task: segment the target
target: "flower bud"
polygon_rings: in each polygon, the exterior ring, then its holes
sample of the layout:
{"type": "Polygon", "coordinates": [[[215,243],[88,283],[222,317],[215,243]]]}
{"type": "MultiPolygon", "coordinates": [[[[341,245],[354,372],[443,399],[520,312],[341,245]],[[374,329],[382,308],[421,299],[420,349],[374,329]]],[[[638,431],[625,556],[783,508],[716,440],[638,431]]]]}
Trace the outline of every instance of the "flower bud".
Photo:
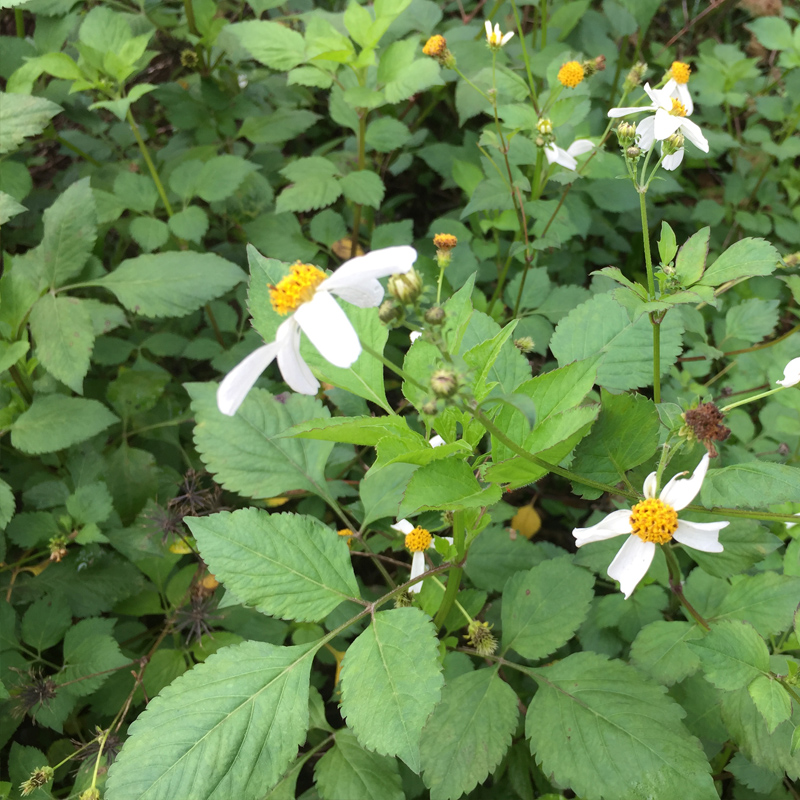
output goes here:
{"type": "Polygon", "coordinates": [[[182,66],[188,69],[193,69],[197,67],[198,63],[198,56],[195,50],[188,48],[181,51],[180,56],[180,61],[182,66]]]}
{"type": "Polygon", "coordinates": [[[625,154],[626,158],[635,161],[641,156],[641,149],[637,146],[633,146],[629,147],[625,150],[625,154]]]}
{"type": "Polygon", "coordinates": [[[424,317],[425,320],[428,324],[437,326],[442,324],[446,317],[446,313],[442,307],[434,306],[426,311],[424,317]]]}
{"type": "Polygon", "coordinates": [[[408,272],[390,276],[388,283],[388,287],[389,293],[403,305],[409,305],[414,303],[419,297],[422,291],[423,286],[421,277],[417,271],[412,268],[408,272]]]}
{"type": "Polygon", "coordinates": [[[684,137],[682,133],[676,132],[663,141],[662,150],[663,157],[672,154],[683,148],[684,144],[684,137]]]}
{"type": "Polygon", "coordinates": [[[68,538],[63,535],[58,535],[53,537],[47,542],[50,550],[50,561],[60,562],[63,557],[67,555],[67,550],[68,538]]]}
{"type": "Polygon", "coordinates": [[[553,126],[551,120],[548,118],[540,118],[537,124],[537,129],[540,134],[545,135],[552,135],[553,131],[553,126]]]}
{"type": "Polygon", "coordinates": [[[54,770],[49,766],[44,766],[38,768],[32,772],[30,778],[20,785],[20,791],[23,796],[27,796],[39,788],[46,785],[53,778],[54,770]]]}
{"type": "Polygon", "coordinates": [[[525,336],[514,340],[514,345],[524,354],[530,353],[535,347],[535,343],[533,339],[529,336],[525,336]]]}
{"type": "Polygon", "coordinates": [[[800,251],[787,255],[783,260],[787,268],[791,268],[796,267],[800,265],[800,251]]]}
{"type": "Polygon", "coordinates": [[[379,308],[378,315],[381,322],[387,324],[398,318],[401,313],[392,300],[386,299],[379,308]]]}
{"type": "Polygon", "coordinates": [[[79,800],[100,800],[100,794],[98,789],[94,787],[87,789],[80,794],[79,800]]]}
{"type": "Polygon", "coordinates": [[[617,126],[616,133],[620,144],[623,148],[627,148],[634,144],[636,139],[636,127],[635,123],[622,122],[617,126]]]}
{"type": "Polygon", "coordinates": [[[625,79],[624,88],[628,91],[640,85],[641,85],[644,75],[647,69],[647,64],[644,62],[637,62],[631,69],[625,79]]]}
{"type": "Polygon", "coordinates": [[[429,416],[435,416],[438,412],[438,408],[437,404],[435,400],[430,400],[421,406],[420,411],[425,414],[429,416]]]}
{"type": "Polygon", "coordinates": [[[442,398],[450,398],[455,395],[459,388],[459,383],[457,375],[452,369],[446,368],[436,370],[431,376],[430,381],[431,389],[436,396],[442,398]]]}

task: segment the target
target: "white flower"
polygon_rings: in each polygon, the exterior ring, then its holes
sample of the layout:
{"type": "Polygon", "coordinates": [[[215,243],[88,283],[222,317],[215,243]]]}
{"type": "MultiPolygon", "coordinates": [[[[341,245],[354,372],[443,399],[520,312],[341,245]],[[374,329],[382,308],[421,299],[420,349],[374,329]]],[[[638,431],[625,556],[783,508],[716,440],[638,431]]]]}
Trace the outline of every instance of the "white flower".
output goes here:
{"type": "Polygon", "coordinates": [[[686,546],[705,552],[722,552],[723,548],[718,539],[719,533],[729,522],[694,523],[678,519],[677,512],[688,506],[699,492],[709,464],[709,455],[705,454],[691,477],[685,479],[676,474],[655,498],[656,472],[651,473],[644,482],[643,492],[645,499],[630,510],[615,510],[599,523],[589,528],[577,528],[572,531],[578,547],[624,534],[630,534],[609,567],[608,574],[612,579],[619,581],[621,590],[627,599],[647,572],[656,552],[656,544],[664,544],[673,539],[686,546]]]}
{"type": "MultiPolygon", "coordinates": [[[[414,580],[426,571],[424,552],[434,546],[433,536],[424,528],[416,527],[406,519],[401,519],[391,528],[405,535],[405,546],[413,553],[411,569],[410,580],[414,580]]],[[[408,588],[409,593],[417,593],[421,590],[423,581],[408,588]]],[[[442,537],[451,545],[453,541],[452,537],[442,537]]]]}
{"type": "Polygon", "coordinates": [[[786,366],[784,370],[784,378],[775,382],[786,388],[797,385],[800,381],[800,356],[790,361],[786,366]]]}
{"type": "Polygon", "coordinates": [[[688,89],[688,84],[691,73],[691,69],[690,65],[684,62],[674,61],[667,73],[669,79],[663,88],[663,90],[679,100],[685,106],[687,115],[693,114],[693,102],[688,89]]]}
{"type": "MultiPolygon", "coordinates": [[[[678,131],[703,152],[709,152],[709,146],[699,127],[688,118],[690,111],[684,103],[670,93],[674,88],[652,89],[649,84],[645,84],[644,89],[652,101],[651,107],[628,107],[612,108],[608,113],[609,117],[615,118],[645,111],[656,112],[637,124],[638,145],[642,151],[649,151],[655,141],[662,141],[678,131]]],[[[682,159],[683,154],[682,149],[668,157],[670,166],[665,159],[664,167],[668,169],[675,169],[682,159]]]]}
{"type": "Polygon", "coordinates": [[[316,394],[319,384],[300,354],[300,335],[301,329],[325,359],[335,366],[345,368],[351,366],[361,354],[361,345],[357,334],[345,313],[334,299],[333,295],[361,308],[379,306],[385,293],[377,278],[409,271],[418,255],[411,246],[398,246],[381,249],[348,260],[329,276],[313,265],[298,263],[292,266],[291,272],[269,291],[273,307],[280,315],[291,314],[277,329],[275,341],[258,348],[226,375],[217,392],[218,407],[222,414],[233,416],[262,372],[276,358],[284,380],[295,391],[306,394],[316,394]]]}
{"type": "Polygon", "coordinates": [[[577,169],[577,162],[575,156],[587,153],[596,146],[591,141],[583,139],[577,139],[565,150],[559,147],[553,143],[544,147],[544,152],[549,164],[557,163],[566,168],[573,171],[577,169]]]}
{"type": "Polygon", "coordinates": [[[496,23],[493,30],[490,20],[485,20],[485,27],[487,42],[490,48],[497,49],[503,46],[514,36],[514,32],[508,32],[504,34],[501,34],[500,26],[496,23]]]}

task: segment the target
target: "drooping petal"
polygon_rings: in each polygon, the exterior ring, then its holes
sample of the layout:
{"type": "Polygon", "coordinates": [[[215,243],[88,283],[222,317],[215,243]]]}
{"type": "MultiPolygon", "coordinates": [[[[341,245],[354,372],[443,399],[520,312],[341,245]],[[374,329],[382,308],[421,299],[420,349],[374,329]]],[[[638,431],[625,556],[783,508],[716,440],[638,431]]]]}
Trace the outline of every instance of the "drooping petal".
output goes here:
{"type": "Polygon", "coordinates": [[[279,347],[277,359],[279,368],[285,381],[294,391],[304,394],[313,395],[317,393],[320,385],[310,370],[300,353],[300,329],[292,316],[278,328],[277,339],[279,347]]]}
{"type": "Polygon", "coordinates": [[[645,542],[635,535],[631,535],[622,546],[607,570],[609,577],[620,582],[620,588],[626,600],[647,572],[654,557],[656,545],[652,542],[645,542]]]}
{"type": "Polygon", "coordinates": [[[681,131],[687,139],[699,149],[704,152],[709,152],[709,145],[707,140],[702,133],[701,129],[693,121],[684,118],[680,127],[681,131]]]}
{"type": "Polygon", "coordinates": [[[514,35],[514,31],[510,31],[503,35],[503,36],[500,42],[501,46],[505,45],[514,35]]]}
{"type": "Polygon", "coordinates": [[[348,302],[361,308],[367,308],[379,306],[384,296],[384,289],[377,279],[369,278],[357,285],[353,284],[337,287],[330,291],[334,294],[348,302]]]}
{"type": "Polygon", "coordinates": [[[217,391],[217,404],[221,413],[230,416],[234,415],[248,393],[265,369],[271,363],[278,353],[279,346],[276,341],[262,346],[249,355],[225,376],[217,391]]]}
{"type": "Polygon", "coordinates": [[[797,385],[800,381],[800,357],[797,357],[789,362],[784,369],[784,376],[782,380],[775,381],[776,383],[788,388],[789,387],[797,385]]]}
{"type": "Polygon", "coordinates": [[[657,473],[654,471],[649,474],[645,480],[643,486],[643,494],[646,499],[652,499],[656,497],[657,479],[657,473]]]}
{"type": "Polygon", "coordinates": [[[547,159],[550,164],[556,163],[570,170],[575,170],[577,166],[577,161],[563,149],[553,144],[544,147],[545,154],[547,159]]]}
{"type": "Polygon", "coordinates": [[[725,549],[719,541],[719,531],[730,524],[726,521],[709,523],[696,523],[679,520],[677,529],[672,537],[681,544],[703,552],[721,552],[725,549]]]}
{"type": "Polygon", "coordinates": [[[631,510],[619,510],[611,513],[598,523],[588,528],[577,528],[572,531],[576,541],[576,546],[580,547],[586,544],[611,538],[621,535],[631,533],[630,518],[631,510]]]}
{"type": "Polygon", "coordinates": [[[401,519],[395,524],[389,527],[405,535],[409,534],[413,530],[415,526],[410,522],[406,519],[401,519]]]}
{"type": "MultiPolygon", "coordinates": [[[[413,580],[423,574],[426,570],[426,563],[423,551],[413,552],[410,576],[410,580],[413,580]]],[[[409,593],[417,593],[421,590],[423,581],[418,583],[408,588],[409,593]]]]}
{"type": "Polygon", "coordinates": [[[684,148],[679,148],[679,149],[663,158],[662,163],[663,168],[669,171],[675,170],[682,162],[684,154],[684,148]]]}
{"type": "Polygon", "coordinates": [[[662,108],[660,108],[656,111],[655,118],[654,133],[655,139],[660,141],[669,137],[680,128],[684,118],[672,115],[662,108]]]}
{"type": "Polygon", "coordinates": [[[676,84],[677,88],[677,96],[680,102],[682,103],[686,110],[687,116],[692,114],[694,109],[691,95],[686,84],[676,84]]]}
{"type": "Polygon", "coordinates": [[[582,139],[577,139],[568,147],[566,152],[572,157],[584,154],[594,149],[595,145],[590,140],[582,139]]]}
{"type": "Polygon", "coordinates": [[[661,492],[659,499],[679,512],[692,502],[699,492],[709,466],[709,456],[706,452],[692,475],[688,478],[683,478],[677,475],[671,479],[661,492]]]}
{"type": "Polygon", "coordinates": [[[654,132],[655,116],[651,115],[637,124],[637,133],[639,134],[638,143],[639,148],[644,152],[649,151],[652,147],[655,140],[654,132]]]}
{"type": "Polygon", "coordinates": [[[608,117],[615,118],[626,116],[634,113],[638,113],[643,111],[652,110],[647,107],[617,107],[609,110],[608,117]]]}
{"type": "Polygon", "coordinates": [[[365,255],[352,258],[344,263],[328,278],[320,284],[317,290],[336,291],[343,287],[354,285],[358,286],[369,279],[376,279],[409,271],[417,258],[417,251],[411,246],[394,246],[373,251],[365,255]]]}
{"type": "Polygon", "coordinates": [[[659,107],[663,107],[665,103],[664,97],[667,96],[659,90],[650,88],[649,82],[644,84],[643,89],[650,99],[652,103],[652,107],[654,110],[659,107]]]}
{"type": "Polygon", "coordinates": [[[315,347],[324,358],[336,367],[346,368],[350,366],[357,360],[362,350],[357,333],[345,313],[329,293],[318,289],[311,301],[301,305],[294,314],[294,318],[315,347]]]}

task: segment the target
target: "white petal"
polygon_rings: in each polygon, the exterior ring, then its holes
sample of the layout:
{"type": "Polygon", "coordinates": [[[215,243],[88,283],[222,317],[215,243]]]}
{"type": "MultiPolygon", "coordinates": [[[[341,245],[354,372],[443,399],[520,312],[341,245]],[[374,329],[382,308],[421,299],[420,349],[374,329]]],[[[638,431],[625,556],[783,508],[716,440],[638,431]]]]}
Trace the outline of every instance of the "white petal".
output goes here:
{"type": "Polygon", "coordinates": [[[615,118],[626,116],[630,114],[637,113],[650,109],[643,107],[619,107],[613,108],[608,112],[608,117],[615,118]]]}
{"type": "MultiPolygon", "coordinates": [[[[423,552],[419,551],[412,554],[412,562],[410,576],[410,580],[413,580],[423,574],[426,570],[426,564],[423,552]]],[[[417,593],[421,590],[423,582],[420,582],[408,588],[409,593],[417,593]]]]}
{"type": "Polygon", "coordinates": [[[325,359],[335,366],[343,368],[350,367],[358,358],[361,352],[361,347],[358,335],[344,312],[329,293],[318,289],[311,301],[301,305],[294,314],[294,318],[315,347],[325,359]]]}
{"type": "Polygon", "coordinates": [[[699,493],[709,465],[709,456],[706,452],[691,477],[685,479],[680,477],[680,474],[673,477],[661,492],[659,499],[671,506],[678,512],[690,504],[699,493]]]}
{"type": "Polygon", "coordinates": [[[645,152],[649,151],[652,147],[655,139],[654,134],[655,115],[652,115],[640,121],[637,125],[636,131],[638,135],[637,145],[641,150],[645,152]]]}
{"type": "Polygon", "coordinates": [[[491,41],[492,33],[492,25],[490,20],[485,20],[485,29],[487,40],[491,41]]]}
{"type": "Polygon", "coordinates": [[[422,335],[422,331],[413,331],[409,333],[409,338],[412,344],[415,341],[422,335]]]}
{"type": "Polygon", "coordinates": [[[411,246],[394,246],[373,251],[365,255],[355,257],[345,262],[328,278],[320,284],[318,290],[337,291],[341,288],[353,285],[358,286],[368,280],[387,277],[393,274],[404,273],[411,269],[417,257],[417,251],[411,246]]]}
{"type": "Polygon", "coordinates": [[[654,135],[656,140],[661,140],[665,139],[674,133],[680,128],[684,118],[670,114],[661,107],[656,111],[655,118],[654,135]]]}
{"type": "Polygon", "coordinates": [[[576,546],[580,547],[586,544],[611,538],[624,534],[631,534],[630,518],[631,510],[619,510],[611,513],[594,526],[587,528],[577,528],[572,531],[576,541],[576,546]]]}
{"type": "Polygon", "coordinates": [[[442,538],[446,540],[451,546],[453,545],[454,541],[453,537],[444,536],[440,538],[442,538]]]}
{"type": "Polygon", "coordinates": [[[728,525],[728,521],[709,523],[696,523],[679,520],[677,529],[673,536],[675,540],[684,545],[703,552],[722,552],[724,548],[719,542],[719,531],[728,525]]]}
{"type": "Polygon", "coordinates": [[[578,139],[573,142],[573,144],[568,147],[566,152],[571,156],[576,156],[584,154],[594,149],[595,145],[590,140],[578,139]]]}
{"type": "Polygon", "coordinates": [[[389,526],[393,529],[405,535],[409,534],[413,530],[415,526],[410,522],[406,518],[398,521],[395,525],[389,526]]]}
{"type": "Polygon", "coordinates": [[[656,497],[656,490],[657,486],[656,484],[657,472],[654,471],[649,474],[645,480],[643,486],[643,494],[646,499],[652,499],[656,497]]]}
{"type": "Polygon", "coordinates": [[[249,355],[227,374],[217,390],[217,404],[221,413],[230,416],[234,415],[248,393],[262,373],[277,355],[279,347],[276,341],[262,346],[249,355]]]}
{"type": "Polygon", "coordinates": [[[574,171],[577,166],[577,161],[563,149],[553,144],[544,148],[547,159],[550,164],[556,163],[566,168],[574,171]]]}
{"type": "Polygon", "coordinates": [[[510,31],[503,35],[503,36],[500,43],[502,47],[504,45],[514,36],[514,31],[510,31]]]}
{"type": "Polygon", "coordinates": [[[677,94],[678,98],[685,108],[688,116],[692,115],[694,108],[693,103],[687,84],[677,84],[677,94]]]}
{"type": "Polygon", "coordinates": [[[682,162],[684,154],[684,148],[679,148],[677,151],[664,157],[662,164],[663,168],[669,171],[675,170],[682,162]]]}
{"type": "Polygon", "coordinates": [[[501,32],[500,28],[499,23],[495,23],[494,28],[494,34],[495,40],[499,42],[501,38],[501,32]]]}
{"type": "Polygon", "coordinates": [[[663,106],[665,102],[664,98],[667,96],[662,94],[661,90],[651,88],[648,81],[643,88],[646,93],[651,100],[653,109],[663,106]]]}
{"type": "Polygon", "coordinates": [[[798,357],[789,362],[784,369],[784,378],[775,382],[787,388],[796,385],[800,382],[800,357],[798,357]]]}
{"type": "Polygon", "coordinates": [[[300,330],[293,317],[282,324],[277,331],[277,340],[279,346],[277,360],[282,375],[285,381],[294,391],[304,394],[313,395],[317,393],[320,385],[310,370],[300,353],[300,330]]]}
{"type": "Polygon", "coordinates": [[[670,78],[666,83],[663,88],[663,92],[671,96],[678,98],[677,89],[678,85],[674,78],[670,78]]]}
{"type": "Polygon", "coordinates": [[[361,282],[357,285],[353,284],[346,286],[335,287],[331,292],[346,301],[361,308],[377,307],[383,299],[384,295],[384,289],[377,279],[370,278],[361,282]]]}
{"type": "Polygon", "coordinates": [[[437,434],[430,439],[429,443],[432,448],[434,448],[445,444],[444,440],[441,436],[437,434]]]}
{"type": "Polygon", "coordinates": [[[683,118],[681,126],[681,131],[687,139],[699,149],[704,152],[709,152],[709,145],[700,128],[693,121],[683,118]]]}
{"type": "Polygon", "coordinates": [[[638,536],[631,535],[622,546],[607,570],[609,576],[620,583],[620,588],[626,600],[647,572],[655,554],[655,543],[642,541],[638,536]]]}

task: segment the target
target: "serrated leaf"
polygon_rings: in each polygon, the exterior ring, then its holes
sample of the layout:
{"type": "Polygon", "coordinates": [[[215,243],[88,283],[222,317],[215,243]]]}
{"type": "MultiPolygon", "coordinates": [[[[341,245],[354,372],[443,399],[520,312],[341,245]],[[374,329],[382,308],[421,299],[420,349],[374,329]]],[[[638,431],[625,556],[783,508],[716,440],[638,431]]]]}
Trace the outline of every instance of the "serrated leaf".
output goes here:
{"type": "Polygon", "coordinates": [[[384,416],[382,417],[339,417],[312,420],[300,423],[285,432],[283,436],[375,446],[384,437],[395,437],[405,441],[410,445],[422,445],[425,441],[422,436],[411,430],[403,416],[384,416]]]}
{"type": "Polygon", "coordinates": [[[123,261],[115,270],[92,284],[106,288],[113,292],[124,306],[131,311],[150,317],[178,317],[183,316],[201,307],[207,302],[220,296],[244,280],[246,276],[238,266],[212,253],[201,254],[184,251],[145,255],[123,261]]]}
{"type": "Polygon", "coordinates": [[[385,194],[385,186],[379,174],[366,170],[348,173],[340,182],[341,188],[346,198],[352,202],[358,204],[366,205],[376,209],[379,208],[385,194]]]}
{"type": "Polygon", "coordinates": [[[0,531],[4,530],[14,516],[16,507],[16,503],[12,489],[4,480],[0,479],[0,531]]]}
{"type": "MultiPolygon", "coordinates": [[[[245,137],[255,144],[280,144],[294,139],[311,127],[321,116],[306,109],[296,109],[280,107],[268,115],[251,117],[245,119],[238,133],[238,137],[245,137]]],[[[324,81],[325,74],[313,67],[299,69],[310,70],[312,75],[320,75],[324,81]]],[[[295,77],[299,71],[295,70],[295,77]]],[[[292,83],[290,74],[289,83],[292,83]]]]}
{"type": "Polygon", "coordinates": [[[0,190],[0,225],[3,225],[15,216],[25,212],[27,208],[21,204],[12,196],[0,190]]]}
{"type": "Polygon", "coordinates": [[[364,747],[385,755],[397,755],[415,772],[420,772],[420,736],[425,723],[439,700],[443,681],[438,654],[438,642],[431,619],[417,608],[398,608],[376,614],[371,625],[350,645],[344,658],[341,671],[342,713],[364,747]]]}
{"type": "Polygon", "coordinates": [[[257,165],[238,156],[224,154],[211,159],[204,164],[197,177],[194,187],[194,192],[207,202],[221,201],[233,194],[251,173],[258,170],[257,165]]]}
{"type": "Polygon", "coordinates": [[[110,493],[105,483],[101,482],[80,485],[67,500],[66,504],[67,510],[74,520],[83,525],[103,523],[108,519],[113,510],[113,501],[110,493]]]}
{"type": "Polygon", "coordinates": [[[709,470],[703,484],[701,496],[703,504],[708,507],[717,506],[724,506],[736,508],[762,508],[774,504],[797,501],[797,488],[800,484],[800,469],[788,465],[762,461],[752,461],[723,468],[709,470]]]}
{"type": "Polygon", "coordinates": [[[774,732],[777,726],[789,719],[792,714],[792,701],[786,689],[772,676],[760,675],[753,680],[747,687],[749,693],[755,705],[767,724],[767,728],[770,733],[774,732]]]}
{"type": "Polygon", "coordinates": [[[140,216],[132,220],[129,227],[130,233],[132,237],[143,251],[149,253],[163,246],[169,238],[169,227],[164,221],[150,217],[140,216]]]}
{"type": "Polygon", "coordinates": [[[336,201],[342,193],[342,183],[336,178],[322,175],[316,178],[299,181],[285,188],[278,197],[276,201],[276,213],[293,212],[304,212],[325,207],[336,201]]]}
{"type": "Polygon", "coordinates": [[[732,586],[723,599],[713,616],[717,619],[733,619],[747,621],[763,636],[780,633],[790,627],[800,593],[800,578],[771,572],[766,572],[752,576],[743,576],[732,586]]]}
{"type": "Polygon", "coordinates": [[[737,242],[722,253],[712,265],[707,268],[702,278],[701,283],[708,286],[718,286],[729,281],[750,277],[771,274],[776,268],[780,259],[780,255],[773,245],[763,239],[753,238],[746,238],[737,242]]]}
{"type": "Polygon", "coordinates": [[[305,60],[305,41],[300,33],[276,22],[258,20],[231,24],[226,27],[226,32],[235,35],[244,47],[261,63],[277,71],[286,71],[298,66],[305,60]]]}
{"type": "Polygon", "coordinates": [[[45,597],[32,604],[25,613],[22,620],[22,640],[40,652],[52,647],[60,641],[72,624],[72,616],[68,606],[58,598],[45,597]]]}
{"type": "Polygon", "coordinates": [[[587,616],[593,596],[594,577],[589,571],[573,565],[568,558],[559,558],[546,561],[525,572],[518,572],[509,579],[503,590],[502,619],[503,634],[502,641],[503,652],[512,649],[524,657],[533,660],[545,657],[569,640],[587,616]]]}
{"type": "Polygon", "coordinates": [[[683,680],[696,672],[700,665],[700,659],[690,648],[688,643],[702,638],[702,632],[697,625],[688,622],[659,620],[650,623],[640,630],[631,646],[631,658],[634,665],[661,683],[668,686],[683,680]]]}
{"type": "Polygon", "coordinates": [[[0,92],[0,154],[16,150],[26,137],[38,135],[48,126],[50,119],[61,111],[61,107],[44,98],[23,94],[0,92]]]}
{"type": "Polygon", "coordinates": [[[430,791],[431,800],[454,800],[484,781],[499,763],[511,743],[511,738],[516,728],[518,716],[518,699],[514,690],[498,676],[497,669],[480,669],[459,676],[445,686],[441,701],[423,731],[421,743],[423,778],[430,791]]]}
{"type": "Polygon", "coordinates": [[[82,697],[87,696],[98,690],[110,676],[111,671],[128,663],[129,659],[122,654],[118,644],[112,635],[115,620],[95,618],[82,620],[68,630],[64,638],[64,671],[59,674],[58,684],[70,684],[64,687],[70,695],[82,697]]]}
{"type": "Polygon", "coordinates": [[[202,556],[212,573],[245,604],[271,616],[302,621],[313,621],[323,619],[342,602],[359,597],[359,591],[350,561],[348,545],[336,532],[313,517],[296,514],[272,514],[256,509],[243,509],[233,513],[223,512],[200,518],[185,518],[196,539],[202,556]]]}
{"type": "Polygon", "coordinates": [[[11,441],[14,446],[23,452],[31,455],[58,451],[83,441],[97,434],[119,419],[97,400],[66,397],[62,395],[37,395],[30,408],[17,418],[12,427],[11,441]]]}
{"type": "Polygon", "coordinates": [[[231,800],[257,800],[280,779],[304,739],[308,723],[308,682],[315,645],[283,647],[252,641],[222,649],[172,683],[148,704],[146,711],[129,727],[130,735],[109,772],[106,794],[108,800],[231,800]],[[159,746],[154,750],[153,737],[158,736],[159,746]]]}
{"type": "Polygon", "coordinates": [[[225,488],[253,497],[273,497],[294,489],[309,491],[324,498],[330,497],[324,469],[334,443],[282,438],[282,433],[294,424],[310,419],[328,416],[329,412],[316,398],[295,394],[290,395],[284,403],[279,402],[270,393],[260,389],[252,389],[234,418],[220,414],[216,404],[216,386],[212,384],[186,384],[197,423],[194,434],[196,447],[207,467],[225,488]]]}
{"type": "Polygon", "coordinates": [[[676,275],[682,286],[687,287],[691,286],[700,280],[703,274],[708,253],[710,231],[710,227],[705,227],[691,236],[681,247],[677,255],[675,266],[676,275]]]}
{"type": "Polygon", "coordinates": [[[591,652],[572,654],[553,666],[531,671],[540,686],[528,709],[526,720],[526,735],[530,738],[531,750],[546,774],[552,774],[559,785],[569,786],[585,800],[642,800],[671,800],[681,796],[698,800],[717,800],[709,766],[697,739],[690,735],[681,722],[685,711],[665,694],[663,687],[648,683],[636,670],[622,663],[591,652]]]}
{"type": "Polygon", "coordinates": [[[733,519],[728,526],[720,532],[719,540],[725,549],[720,553],[706,553],[686,547],[685,552],[709,574],[723,578],[744,572],[752,566],[766,558],[770,553],[782,546],[782,540],[770,532],[756,520],[742,519],[733,519]]]}
{"type": "Polygon", "coordinates": [[[769,795],[781,781],[783,777],[781,773],[776,773],[754,764],[745,757],[741,752],[737,752],[726,765],[726,771],[731,772],[738,781],[758,793],[769,795]]]}
{"type": "Polygon", "coordinates": [[[47,293],[34,304],[30,314],[30,324],[36,347],[36,355],[48,372],[79,394],[83,394],[83,380],[90,368],[90,359],[95,339],[94,327],[88,310],[81,299],[47,293]]]}
{"type": "Polygon", "coordinates": [[[364,749],[359,744],[354,734],[346,728],[336,732],[334,747],[327,751],[316,765],[315,774],[317,791],[323,800],[342,800],[342,798],[359,798],[359,800],[404,800],[403,786],[396,760],[364,749]]]}
{"type": "Polygon", "coordinates": [[[198,206],[189,206],[171,217],[168,222],[169,228],[176,237],[194,242],[199,244],[209,227],[209,220],[204,210],[198,206]]]}
{"type": "Polygon", "coordinates": [[[689,643],[689,648],[700,657],[706,679],[719,689],[731,691],[746,685],[763,673],[769,672],[769,652],[764,641],[752,627],[743,622],[732,620],[726,620],[715,623],[703,640],[689,643]]]}
{"type": "Polygon", "coordinates": [[[734,339],[741,340],[749,344],[758,342],[767,337],[774,329],[778,322],[778,308],[779,302],[775,300],[763,300],[759,298],[749,298],[738,303],[729,309],[725,318],[725,339],[734,339]]]}

